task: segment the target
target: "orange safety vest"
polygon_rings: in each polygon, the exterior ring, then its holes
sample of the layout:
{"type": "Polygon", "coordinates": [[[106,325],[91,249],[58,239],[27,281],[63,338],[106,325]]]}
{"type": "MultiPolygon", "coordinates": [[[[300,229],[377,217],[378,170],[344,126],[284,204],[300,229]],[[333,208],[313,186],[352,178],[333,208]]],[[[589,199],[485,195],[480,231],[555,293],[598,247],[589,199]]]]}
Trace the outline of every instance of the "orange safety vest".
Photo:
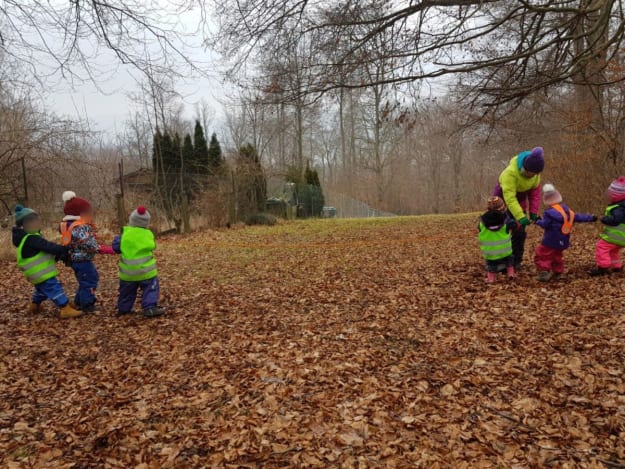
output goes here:
{"type": "Polygon", "coordinates": [[[562,234],[566,235],[570,235],[572,231],[575,217],[575,212],[569,208],[569,212],[568,217],[566,212],[560,204],[555,204],[551,206],[556,210],[556,211],[562,215],[563,219],[563,224],[561,230],[562,234]]]}
{"type": "Polygon", "coordinates": [[[61,243],[64,247],[70,245],[72,238],[72,231],[75,227],[83,225],[88,223],[87,221],[80,219],[74,221],[68,225],[66,221],[60,222],[61,243]]]}

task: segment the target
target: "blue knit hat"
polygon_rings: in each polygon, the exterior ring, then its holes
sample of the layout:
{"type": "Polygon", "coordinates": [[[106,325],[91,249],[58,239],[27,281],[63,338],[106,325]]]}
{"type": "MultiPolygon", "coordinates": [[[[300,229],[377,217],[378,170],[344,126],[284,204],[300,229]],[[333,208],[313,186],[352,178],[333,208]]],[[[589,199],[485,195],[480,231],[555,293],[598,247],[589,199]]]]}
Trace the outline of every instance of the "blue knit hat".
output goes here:
{"type": "Polygon", "coordinates": [[[16,226],[22,226],[26,218],[32,215],[37,215],[37,213],[32,209],[23,206],[18,204],[14,209],[14,217],[16,226]]]}

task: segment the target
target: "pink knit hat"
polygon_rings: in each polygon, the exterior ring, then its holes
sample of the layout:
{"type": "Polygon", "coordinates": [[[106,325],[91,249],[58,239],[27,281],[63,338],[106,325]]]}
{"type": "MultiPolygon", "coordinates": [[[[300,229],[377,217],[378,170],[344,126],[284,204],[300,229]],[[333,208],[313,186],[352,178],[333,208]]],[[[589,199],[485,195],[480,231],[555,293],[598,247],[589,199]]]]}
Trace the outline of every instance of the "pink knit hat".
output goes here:
{"type": "Polygon", "coordinates": [[[625,200],[625,176],[620,176],[611,183],[607,191],[609,199],[612,203],[617,203],[625,200]]]}

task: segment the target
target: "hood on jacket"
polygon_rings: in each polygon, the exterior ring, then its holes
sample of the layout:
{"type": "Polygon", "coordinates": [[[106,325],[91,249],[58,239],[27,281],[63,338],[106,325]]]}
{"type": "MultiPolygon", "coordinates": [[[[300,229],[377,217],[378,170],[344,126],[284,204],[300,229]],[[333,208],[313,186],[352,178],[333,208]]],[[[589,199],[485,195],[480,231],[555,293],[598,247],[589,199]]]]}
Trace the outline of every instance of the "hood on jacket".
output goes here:
{"type": "Polygon", "coordinates": [[[15,247],[19,246],[23,239],[27,234],[25,230],[21,227],[14,226],[12,229],[12,242],[15,247]]]}
{"type": "Polygon", "coordinates": [[[497,210],[490,210],[481,215],[481,220],[485,227],[490,230],[494,231],[498,231],[505,224],[506,218],[505,213],[497,210]]]}
{"type": "Polygon", "coordinates": [[[530,156],[531,152],[532,151],[523,151],[517,155],[517,168],[520,172],[523,168],[523,164],[526,158],[530,156]]]}

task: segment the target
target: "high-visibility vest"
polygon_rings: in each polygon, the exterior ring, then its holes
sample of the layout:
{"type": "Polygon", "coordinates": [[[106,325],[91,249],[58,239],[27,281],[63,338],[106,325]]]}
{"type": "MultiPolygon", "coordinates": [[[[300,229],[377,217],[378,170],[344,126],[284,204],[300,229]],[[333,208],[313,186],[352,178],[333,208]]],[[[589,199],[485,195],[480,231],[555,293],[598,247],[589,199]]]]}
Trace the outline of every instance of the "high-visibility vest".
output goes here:
{"type": "Polygon", "coordinates": [[[478,237],[481,251],[485,260],[493,261],[500,260],[513,255],[511,236],[505,224],[497,231],[488,230],[483,223],[480,223],[480,231],[478,237]]]}
{"type": "Polygon", "coordinates": [[[72,231],[75,227],[83,225],[88,223],[87,221],[80,219],[74,221],[68,225],[66,221],[61,222],[59,226],[59,230],[61,234],[61,243],[64,247],[70,245],[72,238],[72,231]]]}
{"type": "Polygon", "coordinates": [[[551,206],[554,209],[559,213],[560,213],[563,218],[563,224],[561,228],[561,233],[565,235],[570,235],[572,231],[575,217],[575,212],[569,208],[569,212],[568,217],[566,212],[563,207],[559,204],[555,204],[551,206]]]}
{"type": "MultiPolygon", "coordinates": [[[[601,238],[607,242],[616,245],[625,247],[625,223],[622,223],[617,226],[612,226],[604,225],[603,233],[601,234],[601,238]]],[[[611,212],[616,208],[619,207],[619,204],[615,204],[607,207],[605,214],[606,216],[610,216],[611,212]]]]}
{"type": "Polygon", "coordinates": [[[136,282],[151,279],[158,275],[155,259],[152,252],[155,248],[155,242],[153,233],[149,229],[127,226],[122,229],[122,233],[120,247],[121,253],[121,258],[119,264],[119,276],[122,281],[136,282]]]}
{"type": "Polygon", "coordinates": [[[26,234],[20,243],[17,249],[17,264],[19,268],[30,282],[35,285],[42,283],[57,276],[58,272],[56,268],[55,257],[48,253],[40,252],[36,255],[25,259],[22,255],[22,250],[27,239],[31,236],[40,236],[42,235],[33,233],[31,234],[26,234]]]}

